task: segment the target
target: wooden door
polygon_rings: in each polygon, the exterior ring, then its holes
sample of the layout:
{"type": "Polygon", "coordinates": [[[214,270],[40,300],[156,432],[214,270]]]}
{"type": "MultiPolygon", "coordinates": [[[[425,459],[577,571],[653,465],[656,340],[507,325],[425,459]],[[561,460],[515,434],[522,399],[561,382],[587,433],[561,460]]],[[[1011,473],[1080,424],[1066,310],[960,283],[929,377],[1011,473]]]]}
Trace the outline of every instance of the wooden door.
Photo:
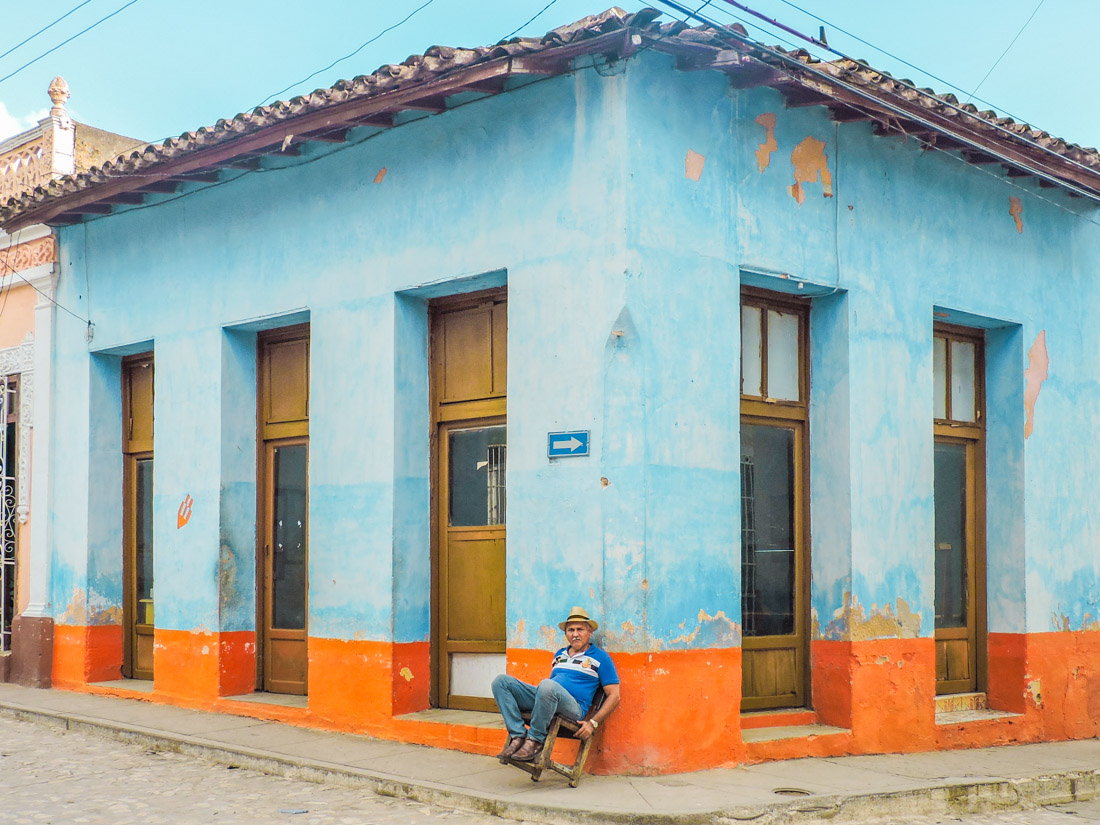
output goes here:
{"type": "Polygon", "coordinates": [[[261,526],[259,563],[260,683],[263,691],[302,695],[307,692],[308,574],[308,412],[309,358],[308,329],[299,327],[263,336],[260,341],[261,526]]]}
{"type": "Polygon", "coordinates": [[[808,524],[808,304],[783,296],[745,289],[742,296],[741,416],[740,420],[742,651],[742,710],[807,706],[807,686],[809,529],[808,524]]]}
{"type": "Polygon", "coordinates": [[[934,395],[935,627],[937,694],[954,694],[983,690],[985,678],[984,434],[984,338],[981,331],[946,325],[936,325],[934,337],[934,395]]]}
{"type": "Polygon", "coordinates": [[[123,609],[124,637],[123,676],[147,680],[153,678],[154,623],[153,528],[153,418],[154,374],[152,354],[145,354],[126,359],[123,365],[123,452],[124,472],[123,567],[124,589],[123,609]]]}
{"type": "Polygon", "coordinates": [[[433,693],[437,706],[479,710],[493,710],[490,688],[492,677],[505,671],[506,523],[507,430],[506,425],[506,305],[504,292],[496,290],[432,305],[432,389],[435,424],[434,463],[435,537],[433,559],[434,616],[433,693]]]}

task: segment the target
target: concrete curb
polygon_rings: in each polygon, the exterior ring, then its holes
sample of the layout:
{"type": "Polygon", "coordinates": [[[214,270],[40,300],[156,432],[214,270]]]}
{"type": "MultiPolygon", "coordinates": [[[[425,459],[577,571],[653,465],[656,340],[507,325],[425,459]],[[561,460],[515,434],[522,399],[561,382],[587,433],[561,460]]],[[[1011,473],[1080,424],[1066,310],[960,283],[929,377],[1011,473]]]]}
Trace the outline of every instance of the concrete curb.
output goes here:
{"type": "Polygon", "coordinates": [[[232,765],[287,778],[365,788],[376,794],[515,820],[592,825],[721,825],[750,821],[756,825],[796,825],[827,821],[840,823],[863,822],[899,813],[917,816],[953,815],[1030,809],[1041,806],[1086,801],[1100,796],[1100,770],[1055,772],[1017,779],[960,779],[907,790],[813,796],[760,805],[747,805],[687,813],[665,813],[649,811],[583,810],[552,805],[523,803],[490,794],[476,794],[424,780],[415,780],[318,760],[296,757],[113,721],[28,707],[8,702],[0,704],[0,714],[7,717],[199,758],[219,764],[232,765]]]}

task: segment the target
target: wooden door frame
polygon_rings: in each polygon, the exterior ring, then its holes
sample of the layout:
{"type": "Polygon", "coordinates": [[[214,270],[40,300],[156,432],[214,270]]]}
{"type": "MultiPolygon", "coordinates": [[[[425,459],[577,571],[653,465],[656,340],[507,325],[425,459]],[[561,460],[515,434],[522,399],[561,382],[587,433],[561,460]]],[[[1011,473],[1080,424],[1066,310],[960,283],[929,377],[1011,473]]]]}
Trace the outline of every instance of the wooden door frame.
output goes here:
{"type": "MultiPolygon", "coordinates": [[[[795,439],[793,462],[793,482],[795,502],[793,516],[795,578],[794,593],[794,634],[779,636],[742,636],[742,649],[748,651],[755,650],[784,649],[787,645],[777,645],[776,640],[793,638],[796,662],[800,677],[793,705],[778,697],[771,699],[763,697],[751,698],[742,697],[741,711],[750,711],[781,708],[809,707],[811,676],[809,666],[809,600],[810,596],[809,555],[809,453],[808,422],[796,416],[765,417],[757,415],[741,415],[740,424],[793,430],[795,439]]],[[[744,562],[742,553],[739,568],[744,562]]]]}
{"type": "MultiPolygon", "coordinates": [[[[283,438],[269,439],[262,443],[262,458],[263,495],[264,504],[262,526],[262,569],[261,574],[263,597],[263,609],[261,629],[261,646],[268,651],[271,640],[280,638],[277,633],[296,634],[284,636],[288,640],[296,640],[296,635],[301,633],[303,643],[308,644],[308,616],[309,612],[308,563],[309,524],[308,519],[309,496],[308,473],[308,436],[292,436],[283,438]],[[275,449],[303,445],[306,449],[306,500],[305,505],[307,516],[305,535],[304,562],[306,571],[304,627],[301,631],[273,628],[273,570],[274,554],[271,549],[273,541],[274,491],[274,462],[272,458],[275,449]]],[[[263,663],[262,686],[267,690],[274,682],[270,673],[270,656],[266,656],[263,663]]],[[[308,660],[307,656],[307,681],[308,685],[308,660]]]]}
{"type": "Polygon", "coordinates": [[[476,697],[458,697],[457,701],[450,698],[450,670],[448,657],[451,652],[478,653],[506,653],[506,648],[489,642],[463,642],[461,651],[448,649],[444,631],[448,625],[444,617],[448,594],[446,578],[442,573],[449,547],[448,531],[454,529],[475,539],[481,533],[486,538],[494,538],[502,534],[507,548],[507,524],[500,525],[451,528],[447,519],[443,517],[443,510],[449,507],[450,487],[448,468],[449,447],[444,436],[451,431],[507,426],[506,414],[487,417],[438,422],[435,428],[437,453],[433,458],[433,490],[438,491],[438,497],[432,496],[438,508],[434,513],[436,530],[432,544],[432,580],[433,682],[438,703],[447,698],[447,708],[464,710],[491,711],[497,709],[492,699],[476,697]]]}
{"type": "MultiPolygon", "coordinates": [[[[986,524],[986,452],[985,337],[984,330],[936,322],[934,326],[934,338],[938,332],[947,339],[945,370],[947,383],[946,414],[951,416],[952,400],[950,391],[952,358],[950,340],[966,341],[975,344],[975,385],[974,390],[975,422],[963,422],[952,419],[933,419],[933,449],[936,442],[963,444],[966,448],[966,513],[968,622],[965,636],[968,640],[972,679],[936,682],[936,695],[947,695],[958,692],[986,691],[988,683],[988,646],[986,524]]],[[[934,640],[963,637],[954,629],[934,629],[934,640]]]]}
{"type": "MultiPolygon", "coordinates": [[[[282,424],[274,425],[269,429],[264,420],[264,406],[267,390],[264,366],[264,349],[267,344],[304,339],[307,343],[307,353],[312,352],[311,327],[309,322],[260,332],[256,340],[256,471],[255,574],[254,592],[256,597],[255,624],[256,653],[255,660],[255,691],[265,691],[268,665],[268,653],[264,641],[268,611],[265,544],[268,534],[268,510],[269,470],[266,459],[268,443],[303,437],[308,447],[308,416],[303,424],[290,428],[282,424]]],[[[308,645],[308,558],[307,554],[306,606],[306,628],[308,645]]],[[[306,365],[307,376],[311,373],[308,354],[306,365]]],[[[308,553],[308,534],[309,526],[307,521],[306,540],[308,553]]],[[[307,514],[309,488],[307,482],[307,514]]]]}
{"type": "Polygon", "coordinates": [[[123,522],[123,570],[124,592],[123,596],[124,626],[123,677],[145,680],[153,680],[153,671],[138,670],[136,662],[136,636],[151,634],[138,631],[138,625],[148,626],[138,620],[136,540],[137,536],[137,478],[136,468],[139,461],[155,459],[153,450],[136,453],[128,453],[123,456],[124,517],[123,522]]]}
{"type": "Polygon", "coordinates": [[[430,485],[430,541],[429,562],[431,571],[430,598],[430,670],[429,705],[440,708],[447,693],[442,689],[449,686],[449,668],[444,678],[443,643],[443,627],[440,614],[442,605],[440,564],[447,521],[439,516],[449,501],[440,489],[441,457],[440,432],[446,429],[477,426],[483,421],[507,425],[507,393],[482,399],[443,403],[441,397],[443,362],[438,326],[439,316],[472,308],[488,303],[507,303],[508,289],[506,285],[464,294],[434,299],[428,303],[428,330],[429,334],[428,363],[430,422],[429,436],[430,485]]]}
{"type": "MultiPolygon", "coordinates": [[[[132,371],[144,365],[155,372],[155,356],[153,350],[122,358],[120,369],[120,389],[122,400],[122,423],[123,498],[122,517],[123,548],[122,558],[123,580],[123,659],[121,672],[124,677],[145,680],[153,679],[154,671],[139,671],[135,668],[137,627],[136,558],[136,463],[141,460],[154,460],[154,440],[134,440],[132,426],[133,412],[132,371]]],[[[155,399],[155,377],[150,391],[155,399]]],[[[154,411],[150,410],[152,424],[154,411]]]]}

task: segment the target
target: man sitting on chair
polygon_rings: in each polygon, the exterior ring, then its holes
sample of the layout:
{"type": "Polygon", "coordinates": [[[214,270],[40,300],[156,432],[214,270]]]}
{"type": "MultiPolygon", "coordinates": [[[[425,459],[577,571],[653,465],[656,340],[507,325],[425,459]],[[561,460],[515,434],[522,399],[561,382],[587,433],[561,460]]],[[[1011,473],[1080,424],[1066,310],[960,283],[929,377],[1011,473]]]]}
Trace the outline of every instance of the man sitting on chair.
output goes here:
{"type": "Polygon", "coordinates": [[[620,701],[619,678],[610,655],[590,642],[591,635],[599,626],[582,607],[574,607],[567,619],[558,625],[565,633],[568,644],[554,654],[550,678],[542,680],[536,688],[509,675],[498,675],[492,685],[494,698],[503,716],[509,736],[507,744],[498,756],[499,760],[533,761],[541,754],[549,726],[556,713],[574,722],[583,719],[591,705],[597,689],[602,687],[606,695],[602,705],[592,718],[581,723],[577,736],[583,740],[589,739],[600,725],[612,712],[620,701]],[[525,729],[521,711],[531,711],[530,727],[525,729]]]}

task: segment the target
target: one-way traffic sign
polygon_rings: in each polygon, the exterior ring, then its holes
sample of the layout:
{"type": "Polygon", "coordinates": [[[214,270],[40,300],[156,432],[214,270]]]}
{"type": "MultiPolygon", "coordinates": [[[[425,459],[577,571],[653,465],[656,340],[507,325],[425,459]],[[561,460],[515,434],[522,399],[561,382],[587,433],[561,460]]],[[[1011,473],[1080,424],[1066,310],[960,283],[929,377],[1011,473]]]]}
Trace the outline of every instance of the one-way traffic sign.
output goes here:
{"type": "Polygon", "coordinates": [[[589,436],[590,430],[558,432],[548,434],[548,457],[552,458],[559,457],[589,455],[589,436]]]}

